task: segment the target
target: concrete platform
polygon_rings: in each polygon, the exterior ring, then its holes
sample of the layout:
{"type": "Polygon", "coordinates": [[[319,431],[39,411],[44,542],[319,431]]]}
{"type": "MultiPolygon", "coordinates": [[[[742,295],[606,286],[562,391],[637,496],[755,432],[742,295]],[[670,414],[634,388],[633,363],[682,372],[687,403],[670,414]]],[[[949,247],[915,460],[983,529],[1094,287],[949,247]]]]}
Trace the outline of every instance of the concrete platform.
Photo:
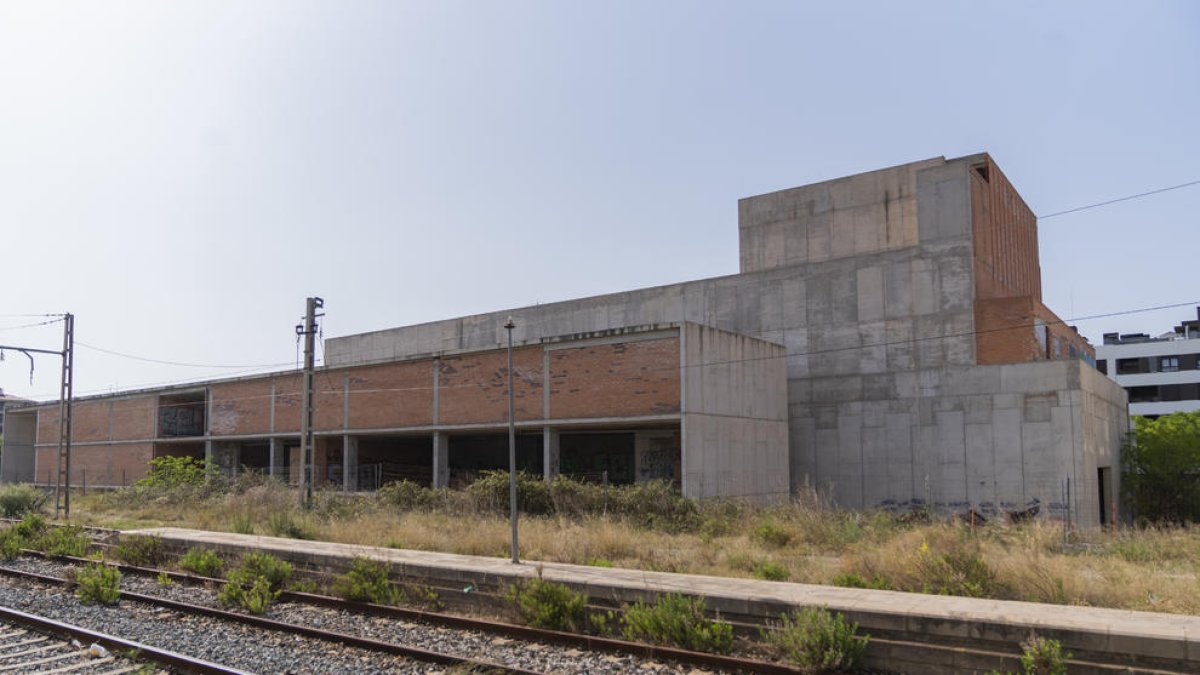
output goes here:
{"type": "MultiPolygon", "coordinates": [[[[1095,672],[1123,672],[1126,665],[1139,672],[1200,672],[1200,617],[1195,616],[871,590],[528,561],[515,565],[504,559],[172,528],[157,528],[128,532],[124,535],[154,535],[177,547],[204,546],[233,555],[248,550],[266,551],[305,567],[342,569],[356,556],[388,562],[396,575],[446,583],[490,587],[537,575],[539,568],[544,578],[567,584],[597,600],[622,603],[670,592],[706,597],[709,606],[731,620],[762,621],[796,607],[823,606],[842,613],[859,624],[862,631],[881,638],[1016,654],[1030,632],[1060,640],[1076,659],[1096,664],[1095,672]]],[[[964,663],[963,673],[977,669],[964,663]]]]}

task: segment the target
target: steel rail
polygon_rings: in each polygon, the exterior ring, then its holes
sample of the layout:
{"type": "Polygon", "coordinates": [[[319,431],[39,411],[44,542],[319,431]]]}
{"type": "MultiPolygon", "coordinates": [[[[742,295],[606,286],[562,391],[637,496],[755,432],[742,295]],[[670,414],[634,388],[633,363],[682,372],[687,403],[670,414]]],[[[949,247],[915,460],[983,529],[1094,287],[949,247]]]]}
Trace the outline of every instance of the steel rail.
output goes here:
{"type": "MultiPolygon", "coordinates": [[[[802,675],[810,671],[785,664],[611,638],[537,628],[509,623],[392,606],[350,601],[330,596],[284,590],[279,599],[306,604],[341,609],[364,614],[428,623],[456,629],[471,630],[529,641],[534,641],[580,648],[590,651],[619,652],[647,659],[665,659],[692,665],[729,671],[760,673],[764,675],[802,675]]],[[[117,563],[105,563],[125,572],[152,577],[162,574],[180,582],[224,584],[227,580],[117,563]]],[[[83,563],[95,562],[85,559],[66,556],[50,556],[34,551],[22,551],[37,557],[83,563]]],[[[124,597],[133,596],[122,591],[124,597]]]]}
{"type": "MultiPolygon", "coordinates": [[[[510,673],[514,675],[545,675],[544,673],[477,659],[438,652],[331,631],[208,607],[175,601],[159,597],[121,590],[121,598],[189,614],[211,617],[269,630],[304,636],[309,638],[338,643],[348,646],[410,658],[429,663],[452,666],[462,665],[482,669],[486,672],[510,673]]],[[[0,567],[0,575],[10,576],[53,585],[74,584],[71,580],[52,576],[0,567]]]]}
{"type": "Polygon", "coordinates": [[[125,639],[6,607],[0,606],[0,620],[21,624],[29,627],[40,633],[99,644],[112,653],[119,650],[136,651],[139,658],[150,660],[179,672],[201,675],[250,675],[246,672],[141,643],[125,639]]]}

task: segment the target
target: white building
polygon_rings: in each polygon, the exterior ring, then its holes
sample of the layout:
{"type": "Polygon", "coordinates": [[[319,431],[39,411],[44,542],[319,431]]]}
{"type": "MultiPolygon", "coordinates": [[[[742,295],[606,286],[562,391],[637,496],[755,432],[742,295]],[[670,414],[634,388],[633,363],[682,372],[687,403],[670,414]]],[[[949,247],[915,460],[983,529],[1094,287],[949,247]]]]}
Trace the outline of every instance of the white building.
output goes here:
{"type": "Polygon", "coordinates": [[[1130,414],[1151,417],[1178,412],[1200,410],[1200,307],[1197,307],[1197,319],[1182,322],[1171,331],[1155,338],[1143,333],[1127,334],[1108,333],[1104,335],[1103,345],[1096,347],[1097,367],[1128,391],[1130,414]]]}

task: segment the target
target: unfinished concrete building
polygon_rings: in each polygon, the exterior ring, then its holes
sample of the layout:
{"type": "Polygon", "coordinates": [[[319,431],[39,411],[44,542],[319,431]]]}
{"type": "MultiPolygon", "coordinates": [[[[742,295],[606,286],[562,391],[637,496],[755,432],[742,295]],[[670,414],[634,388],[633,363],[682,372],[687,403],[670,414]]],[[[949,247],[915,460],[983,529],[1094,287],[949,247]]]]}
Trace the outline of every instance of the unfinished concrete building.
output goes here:
{"type": "MultiPolygon", "coordinates": [[[[443,485],[454,472],[502,465],[505,317],[516,317],[519,445],[524,466],[548,475],[606,470],[624,480],[673,477],[688,497],[733,496],[767,500],[812,487],[828,491],[843,507],[932,508],[985,515],[1026,510],[1087,525],[1105,522],[1115,510],[1117,452],[1127,421],[1125,392],[1093,369],[1094,349],[1042,304],[1036,218],[987,154],[948,160],[938,158],[740,200],[740,273],[728,276],[439,321],[328,340],[317,401],[318,455],[326,477],[352,489],[379,483],[362,472],[365,465],[409,467],[392,473],[443,485]]],[[[98,470],[136,472],[152,454],[167,452],[205,453],[222,465],[262,468],[285,475],[296,470],[299,376],[285,374],[88,399],[97,420],[76,430],[91,429],[98,470]],[[187,428],[186,436],[164,436],[170,428],[187,428]]],[[[57,408],[43,405],[10,413],[27,416],[12,459],[6,444],[2,477],[9,481],[48,474],[57,408]]],[[[79,459],[90,451],[76,439],[79,459]]]]}

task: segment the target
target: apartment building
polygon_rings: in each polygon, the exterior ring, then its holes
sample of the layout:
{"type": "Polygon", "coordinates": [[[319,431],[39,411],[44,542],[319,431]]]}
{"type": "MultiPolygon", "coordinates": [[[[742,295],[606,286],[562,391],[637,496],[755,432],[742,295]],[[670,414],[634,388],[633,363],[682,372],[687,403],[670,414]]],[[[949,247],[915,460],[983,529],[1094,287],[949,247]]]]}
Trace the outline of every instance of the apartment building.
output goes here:
{"type": "Polygon", "coordinates": [[[1165,414],[1200,410],[1200,307],[1196,307],[1197,319],[1183,321],[1170,331],[1155,337],[1142,333],[1127,334],[1107,333],[1103,335],[1103,344],[1096,349],[1097,368],[1111,378],[1128,392],[1130,414],[1154,418],[1165,414]]]}

